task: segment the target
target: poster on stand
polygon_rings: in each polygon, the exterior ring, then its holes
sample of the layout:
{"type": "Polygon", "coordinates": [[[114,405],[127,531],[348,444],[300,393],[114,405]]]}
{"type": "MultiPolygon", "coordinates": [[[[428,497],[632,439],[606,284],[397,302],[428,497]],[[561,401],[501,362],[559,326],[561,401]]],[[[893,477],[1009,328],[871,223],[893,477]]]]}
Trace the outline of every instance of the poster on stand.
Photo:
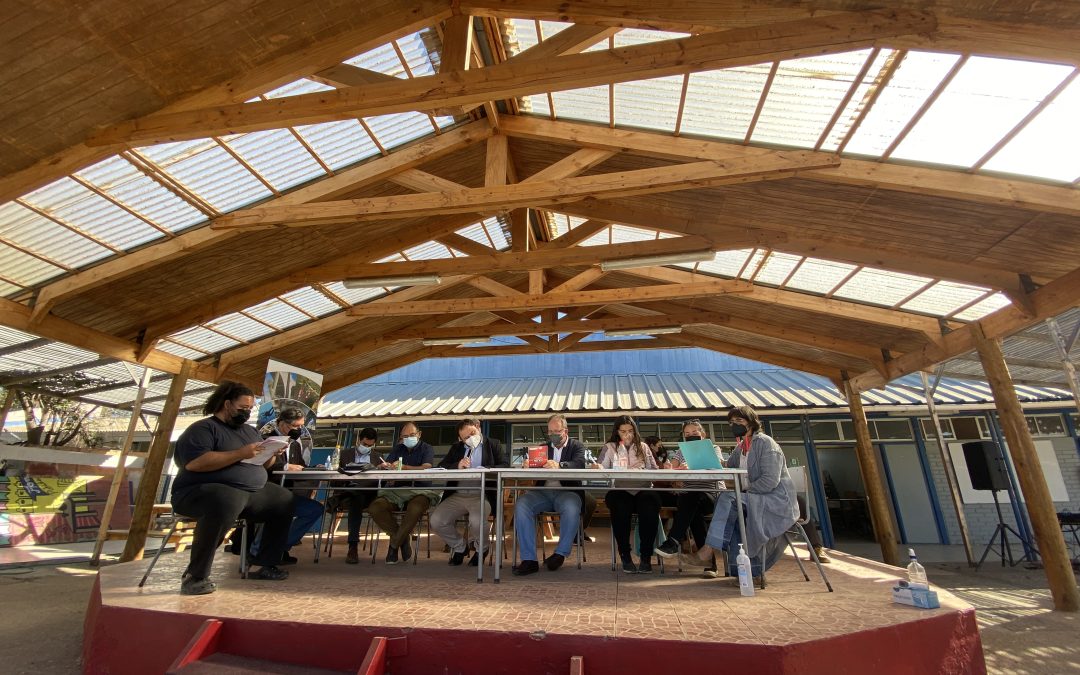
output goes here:
{"type": "Polygon", "coordinates": [[[256,428],[262,429],[268,422],[272,422],[281,410],[294,407],[302,409],[305,415],[305,426],[309,432],[315,428],[318,403],[320,399],[323,380],[322,374],[270,359],[264,379],[256,428]]]}

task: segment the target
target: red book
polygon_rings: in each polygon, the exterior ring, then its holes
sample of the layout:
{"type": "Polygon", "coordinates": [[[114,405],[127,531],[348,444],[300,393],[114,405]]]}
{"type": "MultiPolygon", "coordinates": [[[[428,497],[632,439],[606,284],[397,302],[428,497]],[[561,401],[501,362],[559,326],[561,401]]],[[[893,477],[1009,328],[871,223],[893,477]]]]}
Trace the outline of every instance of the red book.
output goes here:
{"type": "Polygon", "coordinates": [[[528,466],[531,468],[541,468],[548,460],[548,455],[547,446],[528,448],[528,466]]]}

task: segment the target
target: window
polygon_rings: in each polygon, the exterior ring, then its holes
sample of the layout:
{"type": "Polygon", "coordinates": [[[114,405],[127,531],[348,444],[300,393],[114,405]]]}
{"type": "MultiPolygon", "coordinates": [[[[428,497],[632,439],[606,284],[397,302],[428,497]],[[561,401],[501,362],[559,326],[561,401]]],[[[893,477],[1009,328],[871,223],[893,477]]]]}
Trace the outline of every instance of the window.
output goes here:
{"type": "Polygon", "coordinates": [[[1062,416],[1057,414],[1049,415],[1026,416],[1025,418],[1030,432],[1032,436],[1066,436],[1068,435],[1063,422],[1062,416]]]}
{"type": "Polygon", "coordinates": [[[873,440],[905,440],[913,438],[912,429],[907,419],[898,419],[896,420],[874,420],[870,422],[870,428],[873,440]]]}
{"type": "Polygon", "coordinates": [[[958,417],[950,419],[955,433],[954,438],[961,440],[984,439],[989,439],[990,435],[985,418],[981,417],[958,417]]]}
{"type": "MultiPolygon", "coordinates": [[[[932,419],[928,418],[924,418],[920,420],[924,437],[932,441],[936,441],[936,433],[932,419]]],[[[951,421],[948,419],[940,419],[940,424],[943,438],[947,441],[956,438],[951,421]]]]}
{"type": "Polygon", "coordinates": [[[811,421],[810,425],[812,438],[816,441],[841,440],[844,438],[841,431],[840,424],[838,421],[829,420],[827,421],[811,421]]]}
{"type": "Polygon", "coordinates": [[[523,444],[538,444],[546,442],[547,436],[547,428],[546,424],[520,425],[516,424],[512,426],[512,445],[517,446],[523,444]]]}
{"type": "Polygon", "coordinates": [[[800,421],[795,420],[793,421],[775,421],[769,423],[770,434],[773,438],[781,442],[786,441],[799,442],[803,442],[803,435],[800,421]]]}
{"type": "Polygon", "coordinates": [[[327,428],[325,429],[316,429],[312,431],[312,437],[313,447],[336,447],[340,442],[342,429],[334,428],[327,428]]]}

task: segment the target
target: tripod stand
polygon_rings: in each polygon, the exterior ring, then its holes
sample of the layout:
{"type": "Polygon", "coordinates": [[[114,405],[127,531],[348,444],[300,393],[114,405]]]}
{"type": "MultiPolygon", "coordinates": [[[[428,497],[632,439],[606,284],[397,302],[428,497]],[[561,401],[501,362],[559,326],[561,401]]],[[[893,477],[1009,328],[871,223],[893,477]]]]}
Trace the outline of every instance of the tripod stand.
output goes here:
{"type": "Polygon", "coordinates": [[[976,572],[997,543],[999,549],[993,552],[1001,558],[1002,567],[1004,568],[1007,556],[1010,568],[1025,560],[1034,562],[1029,552],[1035,550],[1034,546],[1028,541],[1016,530],[1004,522],[1001,507],[997,494],[998,490],[991,490],[999,522],[975,568],[976,572]],[[1018,559],[1014,559],[1008,539],[1008,533],[1012,533],[1025,547],[1025,555],[1018,559]]]}

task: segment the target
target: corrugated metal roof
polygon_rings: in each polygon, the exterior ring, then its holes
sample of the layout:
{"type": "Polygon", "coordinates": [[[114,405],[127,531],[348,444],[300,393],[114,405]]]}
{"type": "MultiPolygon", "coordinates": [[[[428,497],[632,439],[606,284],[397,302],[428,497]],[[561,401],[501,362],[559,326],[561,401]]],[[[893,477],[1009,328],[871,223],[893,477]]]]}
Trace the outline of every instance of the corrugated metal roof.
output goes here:
{"type": "MultiPolygon", "coordinates": [[[[463,414],[494,415],[548,414],[559,412],[582,414],[627,411],[638,413],[695,413],[718,412],[736,405],[750,405],[759,410],[804,409],[847,406],[843,397],[831,382],[818,376],[783,370],[758,370],[690,373],[648,373],[588,376],[553,376],[447,380],[435,382],[365,382],[326,395],[320,406],[320,418],[400,418],[463,414]]],[[[926,406],[919,376],[906,376],[881,389],[863,393],[862,399],[865,406],[926,406]]],[[[958,405],[993,403],[988,384],[943,377],[934,399],[940,404],[958,405]]],[[[1065,389],[1018,387],[1018,394],[1024,402],[1066,400],[1072,396],[1065,389]]]]}

